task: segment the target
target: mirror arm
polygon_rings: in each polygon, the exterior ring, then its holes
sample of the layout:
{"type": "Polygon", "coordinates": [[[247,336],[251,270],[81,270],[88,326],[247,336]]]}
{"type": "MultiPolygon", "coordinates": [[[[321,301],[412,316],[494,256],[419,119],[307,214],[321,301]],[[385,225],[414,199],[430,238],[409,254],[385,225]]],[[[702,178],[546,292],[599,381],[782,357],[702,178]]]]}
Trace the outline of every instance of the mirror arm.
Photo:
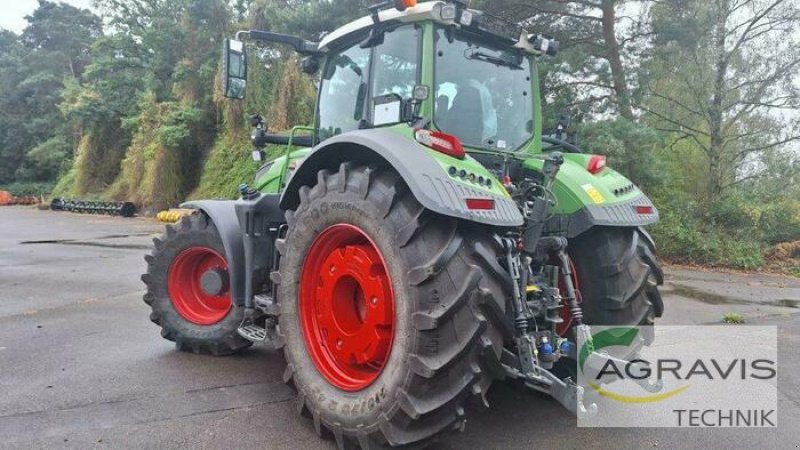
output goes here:
{"type": "Polygon", "coordinates": [[[244,40],[244,38],[248,38],[252,40],[260,42],[282,44],[287,45],[295,49],[295,51],[301,54],[308,55],[319,54],[319,44],[315,42],[305,40],[299,37],[278,33],[255,30],[239,31],[236,35],[236,40],[244,40]]]}

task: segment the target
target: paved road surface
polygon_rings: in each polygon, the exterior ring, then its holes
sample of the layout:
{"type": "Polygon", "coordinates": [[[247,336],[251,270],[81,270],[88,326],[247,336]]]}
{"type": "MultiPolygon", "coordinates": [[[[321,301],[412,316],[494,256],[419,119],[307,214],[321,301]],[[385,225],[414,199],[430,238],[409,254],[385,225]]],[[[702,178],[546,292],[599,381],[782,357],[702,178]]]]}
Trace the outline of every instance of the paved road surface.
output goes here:
{"type": "MultiPolygon", "coordinates": [[[[123,219],[36,211],[25,207],[0,207],[0,448],[233,448],[330,449],[336,446],[317,437],[310,422],[296,416],[293,392],[282,384],[283,358],[258,347],[238,356],[218,358],[180,353],[158,335],[158,329],[148,321],[149,309],[141,302],[142,286],[139,278],[151,240],[163,227],[146,219],[123,219]]],[[[800,448],[800,295],[800,280],[773,276],[720,274],[671,269],[665,290],[666,316],[661,323],[686,324],[718,322],[724,313],[737,310],[752,323],[777,324],[780,328],[779,429],[576,429],[574,419],[553,401],[504,383],[496,384],[488,398],[493,408],[470,407],[466,432],[456,435],[438,448],[657,448],[800,448]]]]}

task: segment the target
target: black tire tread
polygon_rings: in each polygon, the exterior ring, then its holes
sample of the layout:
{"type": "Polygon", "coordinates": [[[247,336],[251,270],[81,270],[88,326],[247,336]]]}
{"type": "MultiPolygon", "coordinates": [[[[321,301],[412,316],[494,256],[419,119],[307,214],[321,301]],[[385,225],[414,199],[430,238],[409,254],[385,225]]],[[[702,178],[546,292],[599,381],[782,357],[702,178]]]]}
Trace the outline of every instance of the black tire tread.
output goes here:
{"type": "MultiPolygon", "coordinates": [[[[450,277],[452,285],[464,287],[443,297],[436,307],[417,305],[409,322],[416,331],[418,350],[444,326],[463,331],[458,339],[449,341],[433,358],[417,352],[409,354],[407,381],[389,405],[383,408],[378,423],[348,429],[315,409],[311,398],[295,381],[295,368],[291,366],[291,356],[285,354],[289,363],[284,380],[298,390],[298,412],[310,412],[315,423],[331,432],[340,448],[348,443],[367,448],[389,444],[393,446],[426,445],[447,431],[461,429],[464,424],[464,405],[469,398],[484,395],[496,373],[485,368],[498,366],[503,344],[499,323],[495,323],[482,312],[482,303],[494,303],[494,310],[505,311],[504,279],[497,279],[497,275],[508,276],[492,259],[490,252],[498,244],[488,233],[448,218],[433,216],[422,208],[399,177],[392,172],[342,164],[335,174],[320,172],[317,185],[309,189],[292,217],[298,215],[307,205],[332,190],[349,191],[373,202],[384,219],[399,215],[410,218],[399,237],[401,251],[415,245],[425,247],[429,255],[428,260],[409,268],[409,289],[421,289],[439,277],[450,277]],[[447,236],[434,244],[428,241],[441,236],[447,236]],[[439,229],[432,234],[433,224],[439,229]]],[[[287,246],[291,245],[291,224],[287,237],[287,246]]]]}
{"type": "Polygon", "coordinates": [[[214,225],[208,217],[198,212],[182,218],[178,223],[166,226],[165,234],[158,238],[154,238],[154,248],[151,254],[145,256],[148,271],[140,277],[148,289],[143,298],[144,302],[152,308],[150,320],[162,328],[161,333],[162,338],[175,342],[177,350],[198,354],[208,354],[218,356],[234,354],[252,345],[251,342],[239,336],[235,328],[229,329],[210,338],[199,339],[189,336],[179,327],[175,326],[175,322],[183,319],[166,320],[165,314],[178,315],[172,310],[171,301],[166,293],[167,271],[179,240],[183,237],[213,243],[221,247],[221,240],[214,225]]]}
{"type": "Polygon", "coordinates": [[[663,282],[663,272],[657,261],[652,241],[643,230],[636,228],[624,228],[596,227],[570,243],[570,251],[577,268],[583,300],[584,321],[589,324],[606,325],[652,325],[656,317],[660,317],[663,312],[663,304],[658,288],[663,282]]]}

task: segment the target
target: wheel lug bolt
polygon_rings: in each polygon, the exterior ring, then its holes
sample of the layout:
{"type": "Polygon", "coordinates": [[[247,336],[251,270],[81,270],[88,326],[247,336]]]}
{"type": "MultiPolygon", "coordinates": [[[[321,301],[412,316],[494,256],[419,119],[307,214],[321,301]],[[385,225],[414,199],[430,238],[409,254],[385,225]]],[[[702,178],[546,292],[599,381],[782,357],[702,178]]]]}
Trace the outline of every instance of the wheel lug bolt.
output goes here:
{"type": "Polygon", "coordinates": [[[377,297],[373,297],[371,300],[372,305],[377,305],[378,303],[378,299],[377,297]]]}
{"type": "Polygon", "coordinates": [[[336,344],[336,348],[340,350],[341,350],[343,346],[343,341],[341,339],[337,339],[336,344]]]}
{"type": "Polygon", "coordinates": [[[336,272],[336,268],[335,266],[331,266],[329,270],[331,274],[335,273],[336,272]]]}

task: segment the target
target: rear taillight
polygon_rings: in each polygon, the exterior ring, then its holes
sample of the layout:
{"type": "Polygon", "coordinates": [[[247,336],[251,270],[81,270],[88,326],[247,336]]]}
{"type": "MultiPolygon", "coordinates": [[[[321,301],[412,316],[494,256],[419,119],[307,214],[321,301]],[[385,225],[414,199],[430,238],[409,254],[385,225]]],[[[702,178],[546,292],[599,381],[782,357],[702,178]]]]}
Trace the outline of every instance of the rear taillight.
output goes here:
{"type": "Polygon", "coordinates": [[[641,205],[643,206],[635,206],[635,211],[636,209],[637,214],[644,215],[650,215],[654,213],[654,209],[653,206],[645,205],[641,205]]]}
{"type": "Polygon", "coordinates": [[[467,208],[470,210],[491,210],[495,209],[495,202],[493,199],[475,198],[467,198],[466,201],[467,208]]]}
{"type": "Polygon", "coordinates": [[[590,159],[586,169],[593,175],[598,173],[602,171],[606,167],[607,163],[607,157],[600,155],[593,155],[590,159]]]}
{"type": "Polygon", "coordinates": [[[415,137],[418,142],[441,153],[460,159],[465,158],[465,151],[459,139],[454,136],[440,132],[422,129],[415,131],[415,137]]]}

